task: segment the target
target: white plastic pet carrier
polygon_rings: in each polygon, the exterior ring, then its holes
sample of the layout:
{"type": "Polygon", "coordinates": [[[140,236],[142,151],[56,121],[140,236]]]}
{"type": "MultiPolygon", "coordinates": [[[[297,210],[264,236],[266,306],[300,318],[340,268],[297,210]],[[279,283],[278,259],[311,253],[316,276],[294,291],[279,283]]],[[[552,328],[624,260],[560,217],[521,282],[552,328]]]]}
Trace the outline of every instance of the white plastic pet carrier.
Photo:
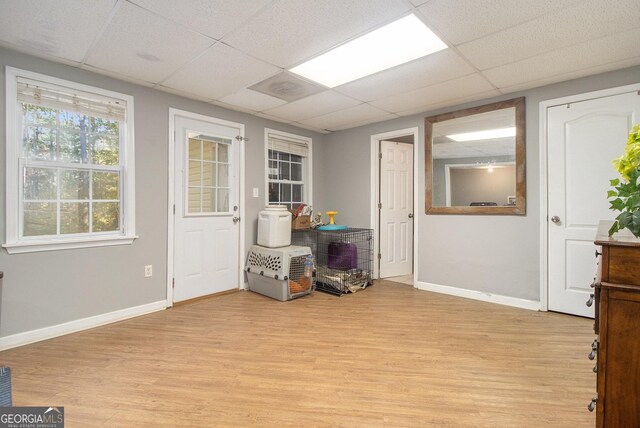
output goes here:
{"type": "Polygon", "coordinates": [[[314,287],[314,276],[309,277],[304,275],[304,265],[308,255],[312,254],[309,247],[291,246],[276,248],[268,248],[255,245],[250,248],[247,260],[246,269],[248,273],[249,289],[256,292],[281,301],[286,301],[309,294],[314,287]]]}

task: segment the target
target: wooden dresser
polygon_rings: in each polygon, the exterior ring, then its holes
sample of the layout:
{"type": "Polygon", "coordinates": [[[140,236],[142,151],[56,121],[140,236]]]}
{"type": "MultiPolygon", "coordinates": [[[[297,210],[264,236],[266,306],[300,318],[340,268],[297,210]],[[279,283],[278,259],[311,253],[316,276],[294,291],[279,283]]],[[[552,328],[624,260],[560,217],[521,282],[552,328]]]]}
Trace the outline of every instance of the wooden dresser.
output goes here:
{"type": "Polygon", "coordinates": [[[597,427],[640,427],[640,240],[629,234],[618,234],[609,239],[607,231],[612,222],[601,222],[595,244],[603,247],[600,254],[596,249],[596,255],[600,258],[598,274],[594,283],[594,295],[586,305],[590,305],[595,301],[595,317],[594,330],[597,336],[592,345],[592,351],[589,355],[589,359],[597,359],[594,369],[597,373],[597,394],[589,406],[589,410],[596,410],[597,427]]]}

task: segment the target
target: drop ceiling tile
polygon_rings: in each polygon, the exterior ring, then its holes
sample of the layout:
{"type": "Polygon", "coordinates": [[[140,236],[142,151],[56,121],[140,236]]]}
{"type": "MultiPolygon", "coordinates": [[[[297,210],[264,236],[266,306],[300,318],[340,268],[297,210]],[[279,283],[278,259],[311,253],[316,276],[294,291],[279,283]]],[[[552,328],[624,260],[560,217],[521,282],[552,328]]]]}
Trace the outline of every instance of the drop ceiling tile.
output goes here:
{"type": "Polygon", "coordinates": [[[164,0],[128,0],[146,9],[163,16],[195,31],[215,39],[219,39],[252,16],[273,0],[266,0],[236,1],[230,0],[194,0],[186,1],[164,0]]]}
{"type": "Polygon", "coordinates": [[[263,112],[260,112],[255,114],[256,116],[273,121],[288,124],[292,122],[290,121],[282,118],[269,115],[263,112]]]}
{"type": "Polygon", "coordinates": [[[246,113],[251,115],[255,115],[256,111],[254,110],[238,106],[228,104],[224,102],[217,100],[209,100],[208,103],[211,104],[225,108],[225,109],[239,112],[246,113]]]}
{"type": "Polygon", "coordinates": [[[321,116],[309,119],[297,121],[300,123],[322,129],[334,129],[352,124],[370,120],[374,122],[381,118],[389,116],[389,112],[384,111],[368,104],[360,104],[360,105],[337,111],[321,116]]]}
{"type": "Polygon", "coordinates": [[[316,128],[312,126],[307,125],[297,122],[292,122],[291,125],[300,128],[324,134],[327,134],[331,132],[325,129],[316,128]]]}
{"type": "Polygon", "coordinates": [[[637,0],[619,0],[619,5],[615,7],[601,0],[592,0],[571,8],[561,10],[525,23],[458,46],[460,52],[477,67],[482,70],[502,65],[578,43],[629,30],[640,26],[640,9],[637,5],[637,0]]]}
{"type": "Polygon", "coordinates": [[[429,1],[430,0],[410,0],[411,3],[416,7],[421,5],[429,1]]]}
{"type": "Polygon", "coordinates": [[[281,0],[251,19],[244,25],[223,38],[224,42],[255,57],[284,68],[288,68],[374,28],[400,17],[408,12],[411,8],[409,4],[402,0],[285,0],[281,0]]]}
{"type": "Polygon", "coordinates": [[[456,45],[493,33],[544,15],[552,11],[579,4],[582,0],[503,0],[481,1],[457,0],[432,0],[419,7],[419,11],[432,26],[450,42],[456,45]]]}
{"type": "Polygon", "coordinates": [[[471,74],[475,71],[461,56],[451,49],[446,49],[436,53],[346,84],[333,89],[365,102],[392,96],[401,93],[471,74]]]}
{"type": "Polygon", "coordinates": [[[42,53],[56,57],[79,62],[83,60],[88,50],[107,21],[115,4],[115,0],[81,0],[55,1],[27,0],[13,1],[5,0],[0,3],[0,39],[18,48],[42,53]]]}
{"type": "Polygon", "coordinates": [[[95,67],[152,82],[156,83],[163,79],[213,43],[211,39],[185,29],[174,23],[158,16],[130,3],[124,2],[101,37],[88,56],[87,63],[95,67]]]}
{"type": "Polygon", "coordinates": [[[273,97],[248,89],[243,89],[235,93],[221,98],[220,101],[232,105],[250,109],[254,111],[261,111],[276,107],[286,103],[286,102],[280,99],[273,97]]]}
{"type": "Polygon", "coordinates": [[[400,94],[377,100],[371,102],[371,104],[387,111],[395,113],[417,109],[439,103],[445,102],[469,95],[476,94],[494,89],[490,83],[483,77],[479,73],[474,74],[440,83],[400,94]]]}
{"type": "Polygon", "coordinates": [[[190,62],[162,83],[162,85],[216,99],[229,95],[243,88],[277,73],[281,70],[269,64],[264,63],[222,43],[218,43],[209,49],[202,55],[190,62]]]}
{"type": "Polygon", "coordinates": [[[640,56],[627,59],[626,60],[610,62],[597,66],[561,74],[541,79],[529,81],[511,86],[500,88],[500,92],[505,94],[522,91],[528,89],[544,86],[559,82],[576,79],[582,77],[608,72],[608,71],[619,70],[629,67],[640,65],[640,56]]]}
{"type": "Polygon", "coordinates": [[[551,77],[604,65],[637,57],[639,53],[638,48],[638,40],[640,40],[640,28],[626,32],[582,43],[502,66],[483,71],[484,75],[498,88],[502,88],[524,84],[531,81],[546,79],[551,77]]]}
{"type": "Polygon", "coordinates": [[[448,107],[457,106],[469,102],[487,99],[501,95],[500,91],[495,89],[457,98],[419,106],[406,110],[401,111],[397,113],[400,116],[408,116],[416,114],[420,114],[431,115],[431,112],[448,107]]]}
{"type": "Polygon", "coordinates": [[[334,111],[343,109],[361,104],[361,102],[343,95],[331,90],[328,90],[317,94],[307,97],[267,111],[265,112],[271,115],[284,118],[293,121],[299,121],[323,115],[334,111]]]}
{"type": "Polygon", "coordinates": [[[79,64],[78,68],[89,71],[116,79],[128,82],[147,87],[154,87],[153,83],[132,77],[124,75],[118,73],[97,68],[87,64],[79,64]]]}
{"type": "Polygon", "coordinates": [[[377,123],[398,118],[399,116],[394,114],[388,113],[388,114],[364,120],[349,123],[349,124],[328,128],[329,131],[337,131],[354,128],[362,126],[373,123],[377,123]]]}

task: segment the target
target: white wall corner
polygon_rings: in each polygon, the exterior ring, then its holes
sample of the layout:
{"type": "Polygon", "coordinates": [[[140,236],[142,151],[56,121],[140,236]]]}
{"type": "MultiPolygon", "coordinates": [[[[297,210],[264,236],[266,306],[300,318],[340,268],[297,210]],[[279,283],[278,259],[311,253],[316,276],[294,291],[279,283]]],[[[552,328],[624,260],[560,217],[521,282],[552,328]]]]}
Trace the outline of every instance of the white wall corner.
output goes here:
{"type": "Polygon", "coordinates": [[[166,309],[166,300],[163,300],[142,305],[85,318],[43,328],[15,334],[10,336],[0,337],[0,352],[9,349],[65,335],[128,319],[166,309]]]}
{"type": "Polygon", "coordinates": [[[541,305],[540,301],[529,300],[479,291],[429,283],[427,282],[417,281],[414,287],[421,290],[428,291],[470,299],[498,304],[525,309],[536,311],[541,310],[541,305]]]}

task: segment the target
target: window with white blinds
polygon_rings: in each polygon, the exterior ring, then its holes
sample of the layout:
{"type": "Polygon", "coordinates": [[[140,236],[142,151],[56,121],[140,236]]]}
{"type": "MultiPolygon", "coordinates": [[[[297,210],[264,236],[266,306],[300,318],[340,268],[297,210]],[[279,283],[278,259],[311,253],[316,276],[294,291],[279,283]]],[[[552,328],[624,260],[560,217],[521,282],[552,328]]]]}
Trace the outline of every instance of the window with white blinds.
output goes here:
{"type": "Polygon", "coordinates": [[[311,139],[304,137],[272,130],[266,130],[267,160],[267,205],[283,205],[290,209],[296,209],[302,202],[311,206],[311,139]]]}
{"type": "Polygon", "coordinates": [[[7,68],[7,99],[14,99],[15,103],[7,112],[8,135],[7,148],[7,207],[17,207],[7,213],[7,241],[5,246],[10,253],[85,246],[106,245],[131,242],[135,236],[134,196],[133,97],[21,70],[7,68]]]}

